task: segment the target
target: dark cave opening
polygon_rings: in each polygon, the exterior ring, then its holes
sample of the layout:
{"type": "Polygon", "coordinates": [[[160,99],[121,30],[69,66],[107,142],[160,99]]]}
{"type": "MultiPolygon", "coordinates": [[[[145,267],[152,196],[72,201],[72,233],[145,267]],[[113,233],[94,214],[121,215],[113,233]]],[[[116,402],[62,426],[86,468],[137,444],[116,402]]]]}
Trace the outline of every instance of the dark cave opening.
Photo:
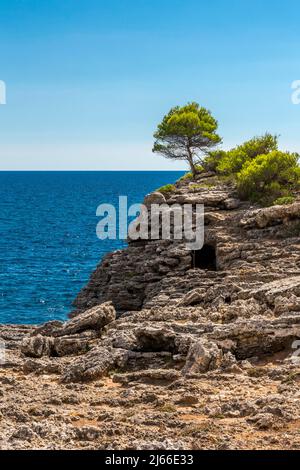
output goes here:
{"type": "Polygon", "coordinates": [[[192,251],[192,260],[193,266],[194,268],[210,270],[211,271],[216,271],[217,267],[216,250],[214,246],[209,244],[204,244],[204,245],[201,250],[196,250],[192,251]]]}

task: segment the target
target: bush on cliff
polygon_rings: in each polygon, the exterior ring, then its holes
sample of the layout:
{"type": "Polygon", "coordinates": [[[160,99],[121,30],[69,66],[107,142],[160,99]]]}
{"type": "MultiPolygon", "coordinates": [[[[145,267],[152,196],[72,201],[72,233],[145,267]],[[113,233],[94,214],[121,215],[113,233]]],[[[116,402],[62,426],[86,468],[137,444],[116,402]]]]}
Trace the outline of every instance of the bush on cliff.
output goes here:
{"type": "Polygon", "coordinates": [[[272,202],[278,198],[287,197],[291,197],[291,190],[299,186],[300,178],[300,169],[298,165],[299,155],[295,153],[281,152],[276,150],[267,154],[259,155],[254,159],[246,161],[236,176],[238,192],[241,198],[256,201],[260,201],[267,204],[272,202]]]}
{"type": "Polygon", "coordinates": [[[263,154],[267,154],[278,149],[278,137],[267,133],[265,135],[254,138],[228,151],[220,150],[214,151],[209,153],[205,160],[205,166],[207,169],[215,171],[221,174],[229,175],[238,173],[246,163],[263,154]]]}
{"type": "Polygon", "coordinates": [[[295,197],[293,196],[283,196],[281,197],[280,197],[273,202],[273,205],[288,205],[294,202],[295,201],[295,197]]]}
{"type": "Polygon", "coordinates": [[[217,172],[217,169],[220,162],[225,157],[228,152],[219,149],[219,150],[210,151],[205,158],[204,163],[203,161],[204,169],[207,171],[213,171],[217,172]]]}
{"type": "Polygon", "coordinates": [[[299,187],[300,178],[298,161],[299,157],[298,154],[278,151],[278,137],[267,133],[265,135],[254,138],[228,151],[220,150],[209,153],[205,160],[204,165],[206,170],[214,170],[219,176],[219,178],[230,178],[236,181],[240,198],[271,205],[277,199],[281,203],[287,203],[292,201],[292,190],[299,187]]]}
{"type": "Polygon", "coordinates": [[[167,185],[160,187],[162,188],[157,189],[158,192],[165,193],[169,193],[174,191],[175,189],[175,185],[171,184],[167,184],[167,185]]]}
{"type": "MultiPolygon", "coordinates": [[[[193,179],[193,174],[192,172],[188,172],[179,179],[180,181],[191,180],[193,179]]],[[[201,165],[195,165],[195,168],[196,174],[199,174],[203,172],[204,170],[203,166],[201,165]]]]}

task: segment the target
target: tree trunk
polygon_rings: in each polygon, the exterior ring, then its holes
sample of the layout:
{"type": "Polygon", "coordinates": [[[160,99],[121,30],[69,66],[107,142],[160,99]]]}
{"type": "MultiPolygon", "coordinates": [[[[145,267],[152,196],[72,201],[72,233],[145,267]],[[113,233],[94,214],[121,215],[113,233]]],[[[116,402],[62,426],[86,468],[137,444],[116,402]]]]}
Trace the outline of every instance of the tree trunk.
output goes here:
{"type": "Polygon", "coordinates": [[[193,156],[191,151],[189,147],[187,147],[188,155],[188,160],[193,177],[195,177],[197,172],[196,169],[193,159],[193,156]]]}

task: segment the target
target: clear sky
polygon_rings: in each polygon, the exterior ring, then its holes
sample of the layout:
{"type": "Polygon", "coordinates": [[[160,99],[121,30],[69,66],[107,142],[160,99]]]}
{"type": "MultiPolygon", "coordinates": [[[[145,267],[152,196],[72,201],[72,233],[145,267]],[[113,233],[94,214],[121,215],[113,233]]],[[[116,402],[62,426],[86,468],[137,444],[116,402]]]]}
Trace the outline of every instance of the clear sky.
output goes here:
{"type": "Polygon", "coordinates": [[[268,131],[281,134],[281,147],[300,151],[299,133],[300,121],[300,106],[293,105],[291,99],[291,83],[300,78],[300,2],[295,0],[78,0],[0,0],[0,79],[7,83],[7,105],[0,105],[0,169],[123,169],[183,169],[181,162],[170,162],[151,153],[153,131],[161,118],[172,106],[193,100],[210,109],[219,122],[226,149],[254,135],[268,131]]]}

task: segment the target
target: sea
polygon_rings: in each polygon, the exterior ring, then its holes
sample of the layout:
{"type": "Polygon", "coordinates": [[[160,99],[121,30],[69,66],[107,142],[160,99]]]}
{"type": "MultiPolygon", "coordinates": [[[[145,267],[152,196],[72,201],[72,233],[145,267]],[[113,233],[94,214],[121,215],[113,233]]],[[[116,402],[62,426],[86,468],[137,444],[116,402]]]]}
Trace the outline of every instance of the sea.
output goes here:
{"type": "Polygon", "coordinates": [[[179,171],[115,172],[87,171],[66,172],[0,172],[0,323],[9,324],[38,324],[54,319],[65,320],[72,309],[72,302],[80,290],[87,282],[91,274],[106,253],[124,248],[127,240],[99,240],[96,234],[96,228],[100,218],[96,214],[97,207],[102,204],[111,204],[118,210],[119,196],[128,196],[128,205],[141,203],[146,194],[166,184],[174,182],[184,174],[179,171]]]}

